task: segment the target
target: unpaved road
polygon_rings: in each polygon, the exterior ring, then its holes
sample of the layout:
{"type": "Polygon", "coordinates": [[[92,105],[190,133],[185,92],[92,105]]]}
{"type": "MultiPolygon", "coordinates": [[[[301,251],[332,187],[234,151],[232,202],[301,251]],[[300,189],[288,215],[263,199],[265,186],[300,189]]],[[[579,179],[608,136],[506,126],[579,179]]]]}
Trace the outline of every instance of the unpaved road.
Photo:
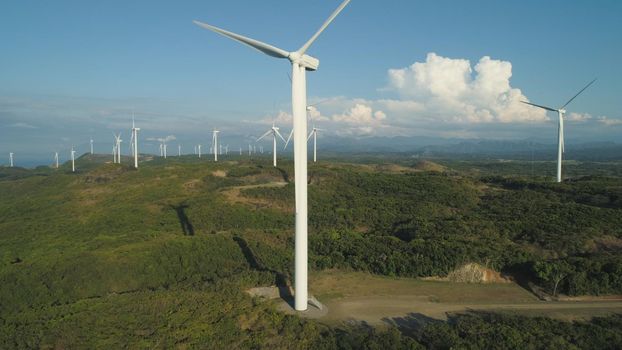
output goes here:
{"type": "Polygon", "coordinates": [[[378,324],[385,323],[388,319],[401,318],[413,314],[418,314],[434,319],[445,320],[448,313],[462,312],[471,310],[492,311],[508,311],[522,314],[546,316],[563,319],[574,319],[589,318],[595,316],[602,316],[613,313],[622,313],[622,301],[576,302],[543,302],[494,304],[476,303],[454,303],[430,302],[428,297],[416,296],[371,296],[367,297],[351,297],[332,300],[325,303],[329,310],[326,320],[351,320],[364,321],[370,324],[378,324]]]}
{"type": "Polygon", "coordinates": [[[328,313],[321,318],[330,321],[342,321],[355,320],[377,325],[388,322],[396,318],[419,317],[443,320],[447,318],[447,314],[472,310],[507,312],[536,316],[544,316],[567,320],[583,319],[615,313],[622,313],[622,297],[601,298],[593,297],[584,300],[544,302],[514,283],[501,283],[487,284],[440,282],[409,278],[395,278],[373,275],[365,273],[340,271],[335,270],[312,274],[310,284],[313,294],[328,307],[328,313]]]}

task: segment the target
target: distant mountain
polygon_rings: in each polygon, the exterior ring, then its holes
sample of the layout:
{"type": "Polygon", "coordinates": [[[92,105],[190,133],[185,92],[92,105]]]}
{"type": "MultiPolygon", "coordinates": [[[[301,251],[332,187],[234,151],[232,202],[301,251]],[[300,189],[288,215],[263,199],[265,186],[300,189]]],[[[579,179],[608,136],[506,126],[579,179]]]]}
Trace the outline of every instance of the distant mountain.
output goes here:
{"type": "MultiPolygon", "coordinates": [[[[555,159],[557,150],[556,144],[529,139],[525,140],[494,140],[480,139],[476,140],[448,139],[429,137],[370,137],[368,138],[337,138],[322,140],[318,148],[337,153],[402,153],[409,152],[415,155],[428,157],[467,158],[504,158],[524,160],[532,159],[537,160],[546,160],[555,159]]],[[[564,158],[587,161],[599,161],[622,160],[622,144],[611,142],[586,142],[580,143],[567,144],[564,158]]]]}

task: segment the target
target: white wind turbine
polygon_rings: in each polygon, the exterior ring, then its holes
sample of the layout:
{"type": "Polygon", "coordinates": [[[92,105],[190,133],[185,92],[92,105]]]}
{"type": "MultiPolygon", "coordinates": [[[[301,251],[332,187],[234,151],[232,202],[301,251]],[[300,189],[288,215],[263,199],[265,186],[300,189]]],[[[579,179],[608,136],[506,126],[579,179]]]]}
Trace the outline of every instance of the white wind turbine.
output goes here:
{"type": "Polygon", "coordinates": [[[319,65],[319,60],[306,54],[307,50],[351,0],[345,0],[329,17],[312,37],[297,51],[289,52],[265,43],[200,22],[194,21],[197,25],[242,43],[275,58],[288,59],[292,66],[292,104],[295,134],[294,141],[296,216],[295,255],[295,309],[301,311],[306,310],[309,301],[308,296],[307,274],[308,270],[307,227],[307,146],[306,133],[307,129],[306,110],[306,71],[316,71],[319,65]]]}
{"type": "Polygon", "coordinates": [[[218,135],[220,131],[214,129],[213,131],[212,144],[211,146],[213,151],[214,157],[214,161],[217,162],[218,160],[218,145],[219,147],[218,140],[218,135]]]}
{"type": "Polygon", "coordinates": [[[557,170],[557,175],[556,179],[558,183],[562,181],[562,156],[565,151],[564,138],[564,115],[566,112],[565,107],[570,104],[573,100],[586,90],[590,86],[598,79],[594,79],[569,100],[561,107],[557,109],[524,101],[520,102],[543,109],[547,111],[557,112],[558,116],[558,147],[557,170]]]}
{"type": "Polygon", "coordinates": [[[115,135],[115,150],[116,156],[115,163],[121,164],[121,144],[122,142],[121,137],[121,133],[117,134],[119,135],[115,135]]]}
{"type": "Polygon", "coordinates": [[[94,154],[93,145],[93,140],[91,137],[90,142],[90,154],[92,155],[94,154]]]}
{"type": "Polygon", "coordinates": [[[285,143],[285,140],[279,131],[279,128],[274,125],[274,122],[272,126],[265,134],[264,133],[261,137],[257,139],[257,143],[259,141],[270,134],[272,134],[273,142],[273,166],[276,167],[277,165],[277,146],[276,148],[277,140],[277,136],[280,137],[285,143]]]}
{"type": "Polygon", "coordinates": [[[74,149],[74,147],[72,144],[71,151],[72,168],[72,172],[75,172],[75,153],[76,153],[74,149]]]}
{"type": "Polygon", "coordinates": [[[198,157],[201,158],[201,144],[197,145],[198,149],[198,157]]]}
{"type": "Polygon", "coordinates": [[[54,158],[55,164],[55,168],[58,169],[59,167],[59,159],[58,152],[55,152],[54,158]]]}
{"type": "Polygon", "coordinates": [[[14,153],[12,152],[9,153],[10,167],[12,168],[14,165],[14,157],[13,159],[14,153]]]}
{"type": "Polygon", "coordinates": [[[315,127],[315,125],[314,125],[311,132],[308,137],[307,140],[308,141],[313,135],[313,162],[317,162],[317,133],[318,131],[322,131],[324,130],[315,127]]]}
{"type": "Polygon", "coordinates": [[[181,155],[181,145],[178,145],[178,157],[182,156],[181,155]]]}
{"type": "Polygon", "coordinates": [[[137,170],[138,166],[138,131],[140,131],[140,128],[136,128],[135,125],[134,116],[132,116],[131,142],[133,155],[134,157],[134,166],[137,170]]]}

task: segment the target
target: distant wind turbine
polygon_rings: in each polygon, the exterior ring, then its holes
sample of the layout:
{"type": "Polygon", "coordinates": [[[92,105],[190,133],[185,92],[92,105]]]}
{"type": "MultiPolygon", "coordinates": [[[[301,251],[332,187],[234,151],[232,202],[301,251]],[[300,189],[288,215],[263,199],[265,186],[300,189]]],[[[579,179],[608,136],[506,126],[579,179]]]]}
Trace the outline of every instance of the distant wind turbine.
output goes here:
{"type": "Polygon", "coordinates": [[[214,161],[217,162],[218,160],[218,145],[219,147],[218,140],[218,135],[220,131],[214,129],[213,131],[212,144],[211,148],[212,147],[214,155],[214,161]]]}
{"type": "Polygon", "coordinates": [[[199,144],[198,147],[198,157],[201,158],[201,144],[199,144]]]}
{"type": "Polygon", "coordinates": [[[10,166],[11,168],[14,167],[14,153],[12,152],[9,153],[10,166]]]}
{"type": "Polygon", "coordinates": [[[523,103],[543,109],[547,111],[557,112],[558,116],[558,147],[557,170],[557,177],[556,179],[558,183],[562,181],[562,156],[565,151],[564,138],[564,115],[566,112],[565,107],[568,105],[577,97],[582,93],[598,79],[595,79],[590,82],[582,89],[569,100],[561,107],[557,109],[524,101],[520,101],[523,103]]]}
{"type": "Polygon", "coordinates": [[[71,151],[72,168],[72,172],[76,173],[75,172],[75,153],[76,153],[74,149],[74,147],[72,144],[71,151]]]}
{"type": "Polygon", "coordinates": [[[311,132],[308,137],[307,140],[308,141],[313,135],[313,162],[317,162],[317,132],[323,129],[316,128],[315,125],[314,125],[311,132]]]}
{"type": "Polygon", "coordinates": [[[113,157],[114,159],[113,163],[119,163],[120,165],[121,159],[121,141],[122,143],[121,137],[121,133],[117,134],[119,135],[113,133],[114,137],[113,150],[113,157]]]}
{"type": "Polygon", "coordinates": [[[136,128],[135,126],[134,115],[132,117],[132,127],[131,131],[132,133],[131,137],[131,141],[134,159],[134,166],[137,170],[138,166],[138,131],[140,131],[140,128],[136,128]]]}
{"type": "Polygon", "coordinates": [[[55,152],[54,158],[55,164],[55,168],[58,169],[59,167],[59,159],[58,152],[55,152]]]}
{"type": "Polygon", "coordinates": [[[306,54],[307,50],[351,0],[345,0],[330,16],[313,36],[297,51],[289,52],[271,45],[200,22],[194,21],[197,25],[242,43],[268,55],[277,58],[288,59],[292,66],[292,104],[295,134],[294,141],[296,216],[295,253],[295,309],[301,311],[307,310],[309,300],[308,295],[308,280],[307,275],[308,271],[307,224],[307,146],[306,134],[307,130],[306,119],[306,71],[316,71],[319,65],[319,60],[306,54]]]}
{"type": "Polygon", "coordinates": [[[90,142],[90,154],[92,155],[94,154],[93,145],[93,140],[91,137],[90,142]]]}
{"type": "Polygon", "coordinates": [[[178,145],[178,155],[180,158],[181,154],[181,145],[178,145]]]}
{"type": "Polygon", "coordinates": [[[259,141],[270,134],[272,134],[273,142],[273,166],[276,167],[277,165],[277,136],[280,137],[285,143],[285,140],[278,130],[280,129],[273,124],[273,126],[264,134],[259,138],[258,137],[257,142],[259,141]]]}

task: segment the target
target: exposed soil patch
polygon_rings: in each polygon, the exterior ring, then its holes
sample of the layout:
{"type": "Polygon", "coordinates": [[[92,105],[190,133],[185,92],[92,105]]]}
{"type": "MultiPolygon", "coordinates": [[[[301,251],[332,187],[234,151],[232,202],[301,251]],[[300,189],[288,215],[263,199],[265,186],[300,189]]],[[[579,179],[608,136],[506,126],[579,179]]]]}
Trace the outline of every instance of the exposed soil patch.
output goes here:
{"type": "Polygon", "coordinates": [[[266,199],[256,198],[252,198],[244,196],[241,193],[242,190],[247,189],[265,187],[283,187],[287,185],[287,182],[271,182],[271,183],[252,185],[237,186],[228,188],[222,191],[221,192],[229,202],[234,203],[240,203],[250,205],[257,207],[266,207],[277,208],[286,211],[291,211],[291,208],[279,206],[274,202],[266,199]]]}
{"type": "Polygon", "coordinates": [[[213,176],[223,178],[227,176],[227,173],[225,171],[221,170],[219,170],[212,172],[212,174],[213,176]]]}

